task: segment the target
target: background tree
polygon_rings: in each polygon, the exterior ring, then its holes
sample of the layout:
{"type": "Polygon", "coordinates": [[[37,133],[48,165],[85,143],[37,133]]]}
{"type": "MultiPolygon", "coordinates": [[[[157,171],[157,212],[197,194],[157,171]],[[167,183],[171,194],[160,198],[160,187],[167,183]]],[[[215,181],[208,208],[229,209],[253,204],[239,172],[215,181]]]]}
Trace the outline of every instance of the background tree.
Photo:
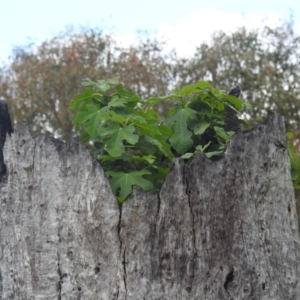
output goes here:
{"type": "Polygon", "coordinates": [[[189,60],[183,59],[178,62],[176,72],[179,79],[179,85],[194,82],[200,78],[204,78],[210,81],[215,85],[227,89],[231,86],[239,84],[244,96],[253,105],[253,110],[250,114],[251,123],[253,124],[265,116],[268,109],[274,109],[284,116],[286,120],[287,130],[294,131],[297,140],[300,136],[300,103],[299,99],[300,85],[300,37],[295,34],[293,30],[293,25],[291,21],[281,25],[274,29],[266,27],[262,30],[248,30],[242,28],[228,36],[223,32],[215,33],[210,44],[204,43],[198,47],[193,58],[189,60]]]}
{"type": "Polygon", "coordinates": [[[168,65],[165,61],[162,52],[162,43],[156,40],[138,41],[137,45],[124,48],[117,46],[113,38],[103,34],[101,30],[81,29],[79,32],[68,30],[53,38],[38,45],[33,44],[25,48],[15,48],[9,65],[3,67],[0,71],[0,99],[4,99],[8,102],[13,120],[26,120],[30,127],[33,134],[42,132],[54,134],[64,139],[69,139],[73,135],[72,113],[67,107],[74,96],[82,91],[81,82],[88,79],[94,80],[111,78],[119,75],[128,88],[135,90],[143,97],[147,97],[151,95],[164,94],[168,93],[168,84],[171,80],[168,65]]]}
{"type": "Polygon", "coordinates": [[[253,106],[253,110],[248,117],[253,124],[264,116],[267,109],[275,109],[286,118],[287,129],[294,132],[295,140],[300,139],[300,104],[299,99],[300,83],[300,37],[294,33],[292,20],[274,28],[265,27],[261,30],[249,30],[242,28],[231,34],[220,32],[215,33],[211,42],[200,44],[191,58],[179,58],[175,51],[165,54],[163,41],[152,39],[140,39],[133,45],[126,47],[119,47],[113,37],[105,34],[99,29],[66,30],[57,36],[38,45],[33,44],[27,47],[15,48],[9,64],[0,68],[0,97],[8,102],[14,120],[26,119],[33,133],[44,131],[53,133],[67,140],[72,134],[71,112],[67,108],[72,98],[82,90],[80,82],[87,79],[97,80],[120,76],[126,87],[135,91],[142,97],[147,97],[167,94],[172,88],[205,79],[226,90],[239,83],[244,96],[253,106]]]}

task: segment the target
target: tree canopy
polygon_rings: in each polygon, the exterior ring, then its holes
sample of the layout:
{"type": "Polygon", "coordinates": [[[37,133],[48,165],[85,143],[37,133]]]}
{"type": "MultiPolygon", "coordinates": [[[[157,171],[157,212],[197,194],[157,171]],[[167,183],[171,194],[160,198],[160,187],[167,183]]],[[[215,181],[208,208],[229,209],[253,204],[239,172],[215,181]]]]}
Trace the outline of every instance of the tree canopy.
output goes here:
{"type": "MultiPolygon", "coordinates": [[[[84,80],[92,80],[107,79],[119,76],[125,87],[136,92],[142,98],[168,94],[174,86],[181,86],[202,80],[208,80],[215,86],[228,91],[234,85],[239,84],[244,98],[252,104],[253,110],[248,117],[253,124],[262,118],[268,109],[274,109],[285,116],[288,131],[293,131],[296,140],[300,138],[300,98],[300,37],[294,32],[291,20],[275,28],[266,27],[262,29],[250,30],[241,28],[230,34],[216,32],[209,43],[204,42],[197,47],[193,56],[189,58],[178,57],[175,50],[169,53],[164,52],[164,41],[148,38],[141,38],[133,45],[126,47],[119,46],[114,37],[103,33],[100,29],[66,30],[54,37],[39,44],[15,48],[9,62],[0,69],[0,98],[8,102],[13,120],[26,119],[33,133],[46,132],[54,133],[65,140],[73,135],[72,113],[67,107],[75,95],[83,91],[80,83],[84,80]]],[[[163,106],[161,110],[168,111],[163,106]]]]}
{"type": "Polygon", "coordinates": [[[182,82],[193,81],[200,77],[204,78],[206,77],[215,85],[226,88],[234,83],[239,84],[245,96],[253,106],[253,110],[251,116],[252,121],[259,119],[266,114],[266,110],[270,109],[274,109],[285,116],[289,130],[296,131],[299,138],[299,123],[300,119],[299,110],[300,106],[299,97],[299,82],[300,70],[299,66],[300,58],[300,37],[294,34],[292,24],[288,23],[274,29],[267,27],[260,31],[258,30],[248,31],[243,27],[230,35],[220,32],[216,33],[213,37],[211,45],[203,44],[198,47],[193,59],[185,62],[185,67],[178,70],[182,82]]]}
{"type": "Polygon", "coordinates": [[[105,79],[119,76],[127,87],[138,92],[142,96],[147,97],[152,94],[166,94],[168,90],[168,83],[171,79],[169,75],[168,65],[162,54],[162,44],[155,40],[140,41],[137,46],[131,46],[127,48],[118,47],[112,37],[103,34],[101,30],[83,29],[79,32],[67,31],[38,45],[31,45],[25,48],[15,48],[10,63],[0,70],[0,98],[6,100],[9,104],[11,114],[14,120],[20,120],[25,119],[29,125],[33,133],[45,132],[54,133],[59,137],[66,139],[71,137],[73,125],[71,121],[72,113],[67,107],[74,96],[82,91],[81,82],[88,79],[93,80],[101,78],[105,79]]]}

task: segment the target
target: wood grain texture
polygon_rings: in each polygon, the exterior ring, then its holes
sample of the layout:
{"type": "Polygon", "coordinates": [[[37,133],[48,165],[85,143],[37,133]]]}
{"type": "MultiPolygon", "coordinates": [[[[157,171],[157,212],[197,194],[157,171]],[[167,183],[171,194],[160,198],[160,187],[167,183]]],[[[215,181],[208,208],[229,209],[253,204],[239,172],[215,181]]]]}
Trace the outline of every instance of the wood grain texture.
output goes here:
{"type": "Polygon", "coordinates": [[[1,184],[0,242],[1,248],[1,256],[0,277],[2,281],[2,288],[0,292],[0,299],[115,299],[118,293],[119,255],[119,239],[118,235],[119,215],[119,210],[117,202],[112,193],[108,182],[99,163],[93,160],[85,146],[75,140],[65,143],[46,136],[41,135],[35,139],[31,137],[25,124],[21,123],[17,127],[12,138],[8,139],[4,155],[8,171],[7,181],[1,184]]]}
{"type": "Polygon", "coordinates": [[[182,160],[175,160],[174,167],[166,179],[158,198],[137,189],[123,205],[121,229],[122,253],[125,258],[127,295],[127,299],[212,299],[300,299],[299,274],[299,239],[294,194],[290,173],[290,165],[286,147],[284,119],[275,114],[270,114],[267,122],[247,132],[240,132],[231,140],[224,155],[217,160],[210,160],[200,153],[196,157],[190,167],[185,166],[182,160]]]}
{"type": "Polygon", "coordinates": [[[13,136],[7,139],[4,149],[4,158],[8,171],[0,184],[0,299],[213,299],[300,299],[299,274],[300,250],[294,193],[291,180],[289,159],[286,147],[284,120],[276,114],[270,114],[266,123],[257,126],[250,131],[237,133],[230,142],[224,155],[212,161],[199,153],[189,167],[180,159],[175,159],[172,170],[168,175],[159,194],[147,193],[136,187],[120,211],[100,164],[92,159],[87,149],[76,140],[64,143],[42,135],[33,140],[24,122],[18,125],[13,136]]]}

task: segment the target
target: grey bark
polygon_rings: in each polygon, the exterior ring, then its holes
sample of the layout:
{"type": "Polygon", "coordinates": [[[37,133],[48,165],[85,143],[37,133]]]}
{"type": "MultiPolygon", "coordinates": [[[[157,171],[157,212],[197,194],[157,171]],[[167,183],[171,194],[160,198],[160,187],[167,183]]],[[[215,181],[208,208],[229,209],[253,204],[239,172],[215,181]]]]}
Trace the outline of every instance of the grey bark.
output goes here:
{"type": "Polygon", "coordinates": [[[24,123],[19,124],[11,138],[7,138],[4,148],[4,158],[7,168],[7,173],[0,182],[0,247],[0,299],[213,299],[300,299],[299,274],[300,249],[294,193],[291,181],[289,160],[286,145],[284,120],[276,114],[270,114],[266,123],[257,126],[251,131],[237,133],[230,142],[224,155],[217,160],[209,160],[199,153],[188,168],[181,159],[175,159],[173,168],[167,177],[159,194],[146,193],[136,187],[120,211],[100,164],[92,159],[87,149],[75,139],[65,143],[43,135],[33,139],[24,123]]]}

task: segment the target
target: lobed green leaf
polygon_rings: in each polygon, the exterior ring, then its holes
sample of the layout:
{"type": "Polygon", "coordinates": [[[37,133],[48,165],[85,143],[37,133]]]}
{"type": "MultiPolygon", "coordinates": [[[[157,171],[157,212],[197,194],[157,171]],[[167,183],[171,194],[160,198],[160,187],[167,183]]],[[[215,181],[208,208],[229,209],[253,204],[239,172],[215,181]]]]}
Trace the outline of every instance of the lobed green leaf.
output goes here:
{"type": "Polygon", "coordinates": [[[115,195],[117,195],[119,201],[122,203],[126,198],[132,191],[132,188],[134,185],[139,186],[145,191],[149,191],[153,189],[153,184],[149,181],[143,178],[142,176],[151,174],[150,172],[145,170],[140,170],[142,171],[134,171],[127,173],[123,172],[119,172],[107,171],[106,174],[107,176],[111,177],[110,183],[113,191],[115,195]]]}
{"type": "Polygon", "coordinates": [[[69,104],[70,109],[76,110],[80,107],[82,103],[85,104],[87,104],[91,102],[94,92],[92,89],[87,89],[84,94],[81,94],[74,97],[73,101],[69,104]]]}
{"type": "Polygon", "coordinates": [[[108,121],[107,126],[99,126],[99,130],[98,132],[100,136],[105,136],[109,135],[111,137],[110,138],[106,144],[106,151],[113,157],[118,157],[124,153],[125,149],[123,142],[123,140],[125,140],[130,144],[136,144],[139,138],[139,136],[135,134],[134,133],[135,129],[133,125],[122,127],[117,123],[113,122],[109,122],[108,121]]]}

